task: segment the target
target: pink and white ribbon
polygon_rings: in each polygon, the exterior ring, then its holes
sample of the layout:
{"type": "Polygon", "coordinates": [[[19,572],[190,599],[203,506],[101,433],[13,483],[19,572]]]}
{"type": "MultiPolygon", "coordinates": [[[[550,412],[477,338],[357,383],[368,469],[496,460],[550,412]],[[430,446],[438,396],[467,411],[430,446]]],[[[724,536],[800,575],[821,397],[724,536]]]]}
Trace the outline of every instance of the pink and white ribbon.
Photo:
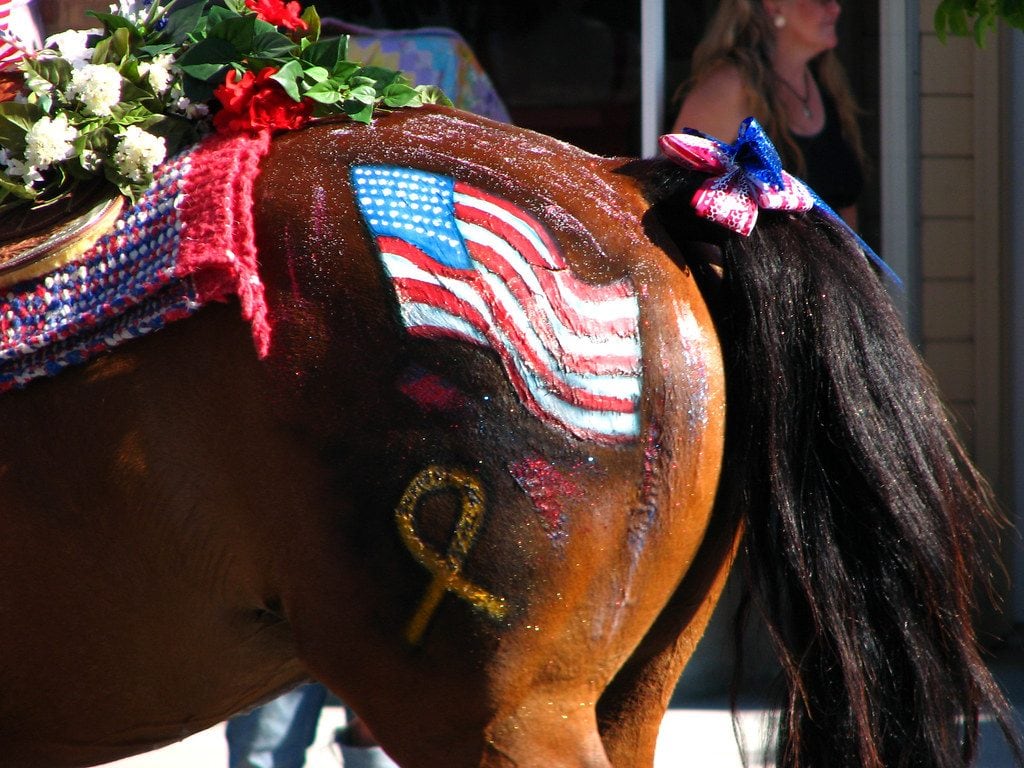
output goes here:
{"type": "Polygon", "coordinates": [[[815,195],[804,183],[782,169],[778,153],[762,128],[754,118],[749,118],[741,124],[737,141],[729,145],[695,131],[665,135],[660,138],[660,145],[665,155],[682,165],[712,175],[694,194],[691,203],[698,215],[745,236],[753,230],[760,209],[787,211],[807,211],[815,205],[815,195]]]}

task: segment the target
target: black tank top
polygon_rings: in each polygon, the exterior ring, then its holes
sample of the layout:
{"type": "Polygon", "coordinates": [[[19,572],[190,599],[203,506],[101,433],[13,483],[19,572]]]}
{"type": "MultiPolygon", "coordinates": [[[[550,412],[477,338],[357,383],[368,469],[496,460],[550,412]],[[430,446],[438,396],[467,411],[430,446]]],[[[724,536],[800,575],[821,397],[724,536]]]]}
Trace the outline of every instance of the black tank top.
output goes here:
{"type": "Polygon", "coordinates": [[[834,99],[823,91],[822,96],[825,112],[825,123],[823,129],[813,136],[790,135],[803,153],[807,171],[804,179],[826,203],[836,210],[855,204],[863,191],[864,183],[864,174],[853,147],[844,138],[834,99]]]}

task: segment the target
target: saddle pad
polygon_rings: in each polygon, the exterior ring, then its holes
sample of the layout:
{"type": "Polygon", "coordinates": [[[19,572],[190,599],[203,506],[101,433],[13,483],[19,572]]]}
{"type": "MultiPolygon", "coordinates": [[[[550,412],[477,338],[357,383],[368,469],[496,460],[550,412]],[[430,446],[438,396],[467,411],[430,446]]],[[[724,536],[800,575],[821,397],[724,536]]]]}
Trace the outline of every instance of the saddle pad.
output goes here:
{"type": "Polygon", "coordinates": [[[262,356],[269,351],[269,333],[262,285],[258,277],[252,218],[252,188],[262,159],[269,147],[269,136],[213,136],[172,158],[156,171],[153,184],[136,204],[127,206],[114,224],[85,254],[41,277],[20,282],[0,292],[0,392],[19,387],[39,377],[53,375],[69,365],[82,363],[95,355],[189,315],[210,301],[225,301],[234,296],[240,300],[244,317],[251,322],[258,353],[262,356]]]}

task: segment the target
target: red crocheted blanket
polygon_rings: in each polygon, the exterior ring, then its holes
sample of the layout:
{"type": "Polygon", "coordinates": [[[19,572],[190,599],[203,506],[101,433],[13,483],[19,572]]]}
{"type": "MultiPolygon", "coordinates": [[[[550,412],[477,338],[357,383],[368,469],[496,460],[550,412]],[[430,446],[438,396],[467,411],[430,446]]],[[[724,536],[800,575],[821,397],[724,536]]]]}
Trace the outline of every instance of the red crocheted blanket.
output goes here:
{"type": "Polygon", "coordinates": [[[257,349],[261,357],[269,352],[270,332],[262,284],[259,277],[252,207],[253,189],[260,163],[270,147],[270,133],[265,132],[257,136],[239,134],[224,136],[214,134],[190,152],[190,169],[185,179],[182,201],[179,208],[183,224],[179,249],[177,273],[181,276],[193,276],[198,302],[228,300],[232,295],[239,298],[244,316],[252,325],[257,349]]]}
{"type": "Polygon", "coordinates": [[[167,161],[156,173],[153,184],[136,204],[125,209],[112,228],[79,259],[0,291],[0,391],[21,386],[37,377],[53,375],[68,365],[80,363],[127,340],[154,331],[171,321],[188,316],[206,303],[238,297],[244,317],[251,323],[256,347],[261,358],[269,352],[271,337],[254,239],[252,195],[261,162],[270,147],[270,134],[213,136],[167,161]]]}

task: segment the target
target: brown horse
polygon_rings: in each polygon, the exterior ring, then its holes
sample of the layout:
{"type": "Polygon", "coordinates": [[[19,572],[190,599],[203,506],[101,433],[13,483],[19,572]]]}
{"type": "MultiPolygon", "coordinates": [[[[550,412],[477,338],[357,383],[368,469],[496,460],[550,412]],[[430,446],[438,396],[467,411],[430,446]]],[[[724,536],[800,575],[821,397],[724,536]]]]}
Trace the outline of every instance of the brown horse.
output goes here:
{"type": "Polygon", "coordinates": [[[749,240],[698,222],[686,203],[700,177],[661,161],[600,159],[545,137],[451,111],[425,108],[386,115],[369,126],[327,121],[275,138],[251,198],[268,336],[262,356],[236,306],[213,304],[153,335],[0,397],[0,558],[1,563],[0,763],[20,768],[94,765],[181,739],[312,676],[322,680],[357,710],[390,753],[406,766],[648,766],[668,698],[713,609],[742,531],[755,603],[765,611],[788,678],[778,762],[788,766],[966,765],[974,754],[980,708],[1006,706],[979,659],[969,623],[974,527],[990,514],[984,485],[967,462],[875,276],[843,233],[820,214],[766,214],[749,240]],[[401,232],[453,205],[461,228],[444,251],[401,232]],[[424,220],[392,220],[389,196],[424,205],[424,220]]]}

